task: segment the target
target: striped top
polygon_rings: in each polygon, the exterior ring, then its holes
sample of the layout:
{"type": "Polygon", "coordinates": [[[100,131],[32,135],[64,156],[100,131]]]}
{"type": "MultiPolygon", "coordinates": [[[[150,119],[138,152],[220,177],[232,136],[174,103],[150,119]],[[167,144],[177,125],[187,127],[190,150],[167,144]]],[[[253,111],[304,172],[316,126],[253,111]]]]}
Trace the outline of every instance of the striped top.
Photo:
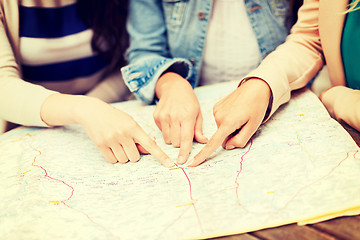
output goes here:
{"type": "Polygon", "coordinates": [[[101,79],[107,63],[103,58],[92,51],[91,42],[93,32],[80,18],[77,12],[77,0],[51,0],[47,1],[31,0],[21,0],[19,6],[19,23],[20,51],[23,77],[26,81],[44,86],[49,89],[71,94],[84,94],[98,84],[101,79]]]}

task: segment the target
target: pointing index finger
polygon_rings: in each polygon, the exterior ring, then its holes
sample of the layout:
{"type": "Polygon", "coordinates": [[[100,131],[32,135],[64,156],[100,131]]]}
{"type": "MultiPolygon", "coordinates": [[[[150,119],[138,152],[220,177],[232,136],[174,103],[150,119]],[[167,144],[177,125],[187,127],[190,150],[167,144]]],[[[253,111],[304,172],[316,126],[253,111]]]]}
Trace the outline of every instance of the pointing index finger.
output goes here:
{"type": "Polygon", "coordinates": [[[193,159],[189,165],[187,166],[192,167],[194,167],[200,164],[206,160],[206,158],[210,156],[222,143],[225,139],[232,131],[230,128],[224,127],[220,125],[220,126],[208,142],[193,159]]]}
{"type": "Polygon", "coordinates": [[[177,163],[180,164],[182,164],[188,160],[188,157],[192,147],[194,136],[194,121],[186,121],[182,124],[181,131],[181,141],[179,155],[177,163]]]}
{"type": "Polygon", "coordinates": [[[174,163],[168,155],[163,152],[161,148],[157,145],[157,143],[142,130],[141,131],[141,135],[140,137],[135,139],[137,143],[138,143],[144,148],[153,156],[163,165],[166,167],[170,167],[174,166],[174,163]]]}

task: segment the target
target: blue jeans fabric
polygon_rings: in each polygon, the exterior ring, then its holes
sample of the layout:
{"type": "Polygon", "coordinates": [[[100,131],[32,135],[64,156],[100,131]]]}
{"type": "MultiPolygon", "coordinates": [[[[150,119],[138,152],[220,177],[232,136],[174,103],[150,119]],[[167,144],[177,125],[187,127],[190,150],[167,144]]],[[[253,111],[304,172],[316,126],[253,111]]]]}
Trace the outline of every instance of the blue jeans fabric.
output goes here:
{"type": "MultiPolygon", "coordinates": [[[[158,79],[164,72],[169,71],[175,72],[188,80],[193,87],[197,86],[208,24],[212,8],[212,0],[131,0],[129,17],[127,28],[130,35],[130,47],[128,52],[129,64],[121,69],[125,83],[136,96],[146,103],[151,104],[155,99],[155,86],[158,79]]],[[[289,30],[286,26],[286,19],[289,8],[289,0],[244,0],[250,22],[257,39],[262,59],[279,45],[284,42],[289,30]]]]}

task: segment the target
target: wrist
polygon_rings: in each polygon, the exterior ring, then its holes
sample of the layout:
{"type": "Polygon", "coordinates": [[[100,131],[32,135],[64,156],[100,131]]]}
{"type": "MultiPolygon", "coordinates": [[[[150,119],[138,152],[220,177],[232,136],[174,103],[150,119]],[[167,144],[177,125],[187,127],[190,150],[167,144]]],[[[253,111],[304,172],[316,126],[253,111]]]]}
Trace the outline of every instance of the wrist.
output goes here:
{"type": "Polygon", "coordinates": [[[243,85],[247,85],[245,86],[251,85],[251,86],[255,91],[256,89],[255,93],[261,94],[262,96],[266,98],[270,101],[270,100],[272,96],[272,92],[270,87],[267,82],[262,79],[258,78],[249,78],[240,83],[239,86],[240,87],[243,85]]]}
{"type": "Polygon", "coordinates": [[[347,99],[351,98],[353,90],[344,86],[334,86],[322,92],[319,97],[331,116],[333,117],[335,116],[335,112],[337,112],[341,111],[341,105],[337,107],[338,103],[342,101],[346,101],[347,99]]]}
{"type": "Polygon", "coordinates": [[[163,94],[167,92],[170,92],[172,88],[178,88],[180,84],[181,85],[185,84],[189,86],[192,88],[189,82],[181,76],[179,74],[172,72],[167,72],[163,74],[158,80],[155,87],[155,92],[156,96],[160,99],[163,94]]]}
{"type": "Polygon", "coordinates": [[[73,104],[71,107],[71,114],[73,118],[74,123],[78,124],[83,125],[90,119],[93,119],[93,116],[95,112],[95,110],[97,111],[106,105],[107,107],[107,104],[99,99],[97,98],[86,96],[79,95],[75,96],[72,97],[74,97],[73,104]]]}
{"type": "Polygon", "coordinates": [[[263,102],[268,105],[267,106],[264,118],[263,117],[263,122],[267,120],[271,114],[273,102],[273,97],[271,89],[267,82],[262,79],[258,78],[250,78],[243,81],[239,84],[239,87],[243,85],[249,87],[259,101],[263,102]]]}

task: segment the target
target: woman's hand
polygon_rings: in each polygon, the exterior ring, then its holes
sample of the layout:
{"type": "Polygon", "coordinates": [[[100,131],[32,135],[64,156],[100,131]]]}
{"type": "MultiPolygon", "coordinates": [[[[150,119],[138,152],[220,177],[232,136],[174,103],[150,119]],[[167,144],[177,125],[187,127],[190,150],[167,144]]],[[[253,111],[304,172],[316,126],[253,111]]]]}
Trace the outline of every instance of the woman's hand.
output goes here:
{"type": "Polygon", "coordinates": [[[201,151],[192,159],[189,165],[191,167],[197,166],[203,162],[222,144],[223,148],[230,150],[239,147],[244,148],[251,137],[256,131],[264,119],[268,107],[271,94],[270,87],[262,79],[249,79],[230,94],[216,104],[213,109],[213,112],[218,129],[201,151]]]}
{"type": "Polygon", "coordinates": [[[61,94],[54,94],[47,98],[42,107],[41,114],[43,121],[49,125],[62,125],[74,123],[78,123],[84,127],[89,136],[99,149],[108,162],[113,163],[119,162],[124,163],[129,161],[136,162],[140,159],[139,149],[143,153],[150,153],[165,166],[170,167],[174,165],[173,161],[161,150],[153,139],[147,135],[131,116],[95,98],[84,96],[76,96],[61,94]]]}
{"type": "Polygon", "coordinates": [[[199,102],[189,82],[176,73],[169,72],[160,77],[156,85],[156,94],[159,99],[159,101],[154,112],[154,120],[158,127],[162,132],[164,139],[167,144],[171,144],[175,147],[180,147],[177,163],[182,164],[186,162],[189,156],[192,147],[193,139],[201,143],[207,143],[207,138],[203,135],[202,128],[203,119],[201,114],[199,102]]]}
{"type": "MultiPolygon", "coordinates": [[[[336,118],[335,109],[334,110],[335,104],[337,101],[339,104],[339,99],[344,99],[344,98],[349,96],[352,94],[353,90],[344,86],[334,86],[324,91],[320,94],[319,98],[322,102],[328,111],[331,116],[331,117],[336,118]]],[[[340,109],[344,109],[344,106],[341,108],[340,109]]]]}
{"type": "Polygon", "coordinates": [[[341,122],[346,122],[350,126],[360,131],[360,91],[344,86],[334,86],[324,91],[319,97],[331,116],[341,122]]]}

